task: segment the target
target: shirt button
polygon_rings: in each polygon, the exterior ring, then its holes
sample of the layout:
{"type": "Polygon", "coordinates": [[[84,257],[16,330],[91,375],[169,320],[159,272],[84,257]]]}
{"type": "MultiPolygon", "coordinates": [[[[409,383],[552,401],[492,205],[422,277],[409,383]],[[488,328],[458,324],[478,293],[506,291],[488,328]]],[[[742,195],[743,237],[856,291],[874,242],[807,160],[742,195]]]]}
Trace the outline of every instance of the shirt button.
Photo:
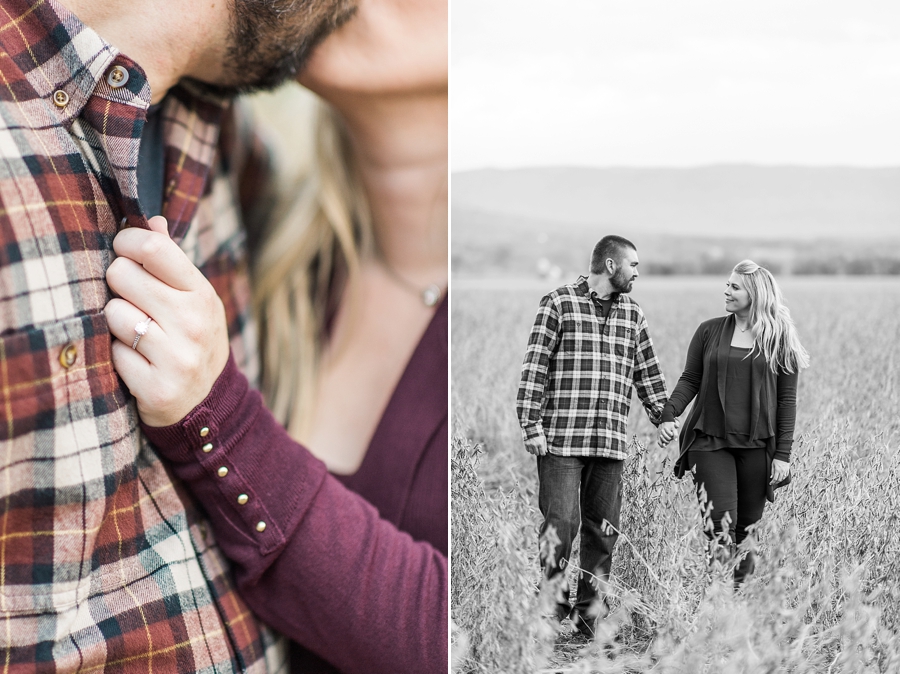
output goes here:
{"type": "Polygon", "coordinates": [[[256,525],[256,530],[261,533],[265,531],[267,524],[263,521],[259,521],[256,525]]]}
{"type": "Polygon", "coordinates": [[[69,101],[69,97],[67,93],[63,90],[56,90],[53,95],[53,100],[56,106],[62,108],[66,106],[69,101]]]}
{"type": "Polygon", "coordinates": [[[127,70],[121,66],[116,65],[108,72],[107,81],[110,86],[117,89],[123,87],[128,81],[130,76],[127,70]]]}
{"type": "Polygon", "coordinates": [[[217,474],[220,478],[224,478],[228,473],[228,469],[226,466],[222,466],[217,469],[217,474]]]}
{"type": "Polygon", "coordinates": [[[69,343],[60,351],[59,361],[62,366],[67,369],[74,365],[77,359],[77,348],[74,343],[69,343]]]}
{"type": "Polygon", "coordinates": [[[211,443],[205,443],[202,447],[202,452],[207,453],[211,452],[213,448],[213,444],[211,443]]]}
{"type": "Polygon", "coordinates": [[[249,498],[247,494],[241,494],[237,497],[237,501],[239,505],[245,505],[249,500],[249,498]]]}
{"type": "Polygon", "coordinates": [[[200,429],[199,433],[200,437],[207,437],[210,431],[209,427],[204,426],[200,429]]]}

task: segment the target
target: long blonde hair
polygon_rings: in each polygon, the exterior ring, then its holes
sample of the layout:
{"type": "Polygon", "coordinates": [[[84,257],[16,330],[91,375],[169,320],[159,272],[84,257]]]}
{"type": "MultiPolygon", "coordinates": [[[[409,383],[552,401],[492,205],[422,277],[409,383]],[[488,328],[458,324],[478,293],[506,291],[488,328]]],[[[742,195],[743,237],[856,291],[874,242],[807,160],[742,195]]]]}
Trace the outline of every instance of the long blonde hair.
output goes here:
{"type": "Polygon", "coordinates": [[[781,371],[792,373],[809,366],[809,355],[800,342],[795,326],[780,289],[771,273],[751,260],[743,260],[734,267],[733,272],[742,277],[751,301],[749,322],[755,336],[754,341],[753,353],[762,353],[773,372],[781,371]]]}
{"type": "Polygon", "coordinates": [[[295,196],[278,210],[260,244],[253,265],[253,303],[260,330],[260,344],[262,359],[262,392],[270,409],[293,437],[301,437],[312,418],[318,369],[330,311],[342,282],[351,283],[357,278],[362,252],[373,245],[368,205],[353,163],[349,139],[343,124],[332,109],[320,102],[315,127],[315,151],[309,175],[295,189],[295,196]]]}

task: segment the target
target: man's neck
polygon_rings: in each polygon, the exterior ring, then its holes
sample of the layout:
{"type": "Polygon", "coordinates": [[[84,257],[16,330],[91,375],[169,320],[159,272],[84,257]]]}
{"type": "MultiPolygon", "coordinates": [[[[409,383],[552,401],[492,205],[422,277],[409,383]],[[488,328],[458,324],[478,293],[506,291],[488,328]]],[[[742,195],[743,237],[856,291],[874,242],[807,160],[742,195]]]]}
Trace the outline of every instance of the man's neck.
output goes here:
{"type": "Polygon", "coordinates": [[[589,288],[595,291],[601,300],[609,299],[617,292],[610,283],[609,277],[605,275],[590,273],[587,280],[589,288]]]}
{"type": "Polygon", "coordinates": [[[150,85],[153,103],[159,102],[182,77],[191,77],[210,82],[220,80],[230,27],[228,3],[224,0],[187,0],[177,3],[177,10],[173,8],[171,0],[56,0],[104,39],[138,64],[144,70],[150,85]]]}

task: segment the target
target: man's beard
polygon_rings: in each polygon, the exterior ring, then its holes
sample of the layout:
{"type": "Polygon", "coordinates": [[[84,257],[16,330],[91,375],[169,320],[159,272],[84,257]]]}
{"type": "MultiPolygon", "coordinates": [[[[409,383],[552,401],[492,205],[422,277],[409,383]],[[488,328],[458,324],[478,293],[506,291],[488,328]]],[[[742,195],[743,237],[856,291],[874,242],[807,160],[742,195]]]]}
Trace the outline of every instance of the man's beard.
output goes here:
{"type": "Polygon", "coordinates": [[[631,291],[633,286],[633,275],[623,267],[620,267],[610,278],[610,284],[615,291],[619,293],[627,293],[631,291]]]}
{"type": "Polygon", "coordinates": [[[356,10],[355,0],[233,0],[231,34],[225,60],[225,81],[217,89],[233,94],[273,88],[296,75],[301,71],[313,50],[324,38],[352,17],[356,10]]]}

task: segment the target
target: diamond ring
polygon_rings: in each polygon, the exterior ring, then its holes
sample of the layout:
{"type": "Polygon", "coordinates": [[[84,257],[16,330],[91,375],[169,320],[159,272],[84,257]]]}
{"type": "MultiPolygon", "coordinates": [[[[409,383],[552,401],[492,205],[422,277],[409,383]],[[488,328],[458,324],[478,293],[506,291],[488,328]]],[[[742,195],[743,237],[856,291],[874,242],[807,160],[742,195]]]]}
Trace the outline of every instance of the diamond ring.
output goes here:
{"type": "Polygon", "coordinates": [[[148,316],[147,319],[136,324],[134,329],[136,334],[132,345],[132,349],[136,350],[141,337],[147,333],[151,324],[153,320],[152,318],[148,316]]]}

